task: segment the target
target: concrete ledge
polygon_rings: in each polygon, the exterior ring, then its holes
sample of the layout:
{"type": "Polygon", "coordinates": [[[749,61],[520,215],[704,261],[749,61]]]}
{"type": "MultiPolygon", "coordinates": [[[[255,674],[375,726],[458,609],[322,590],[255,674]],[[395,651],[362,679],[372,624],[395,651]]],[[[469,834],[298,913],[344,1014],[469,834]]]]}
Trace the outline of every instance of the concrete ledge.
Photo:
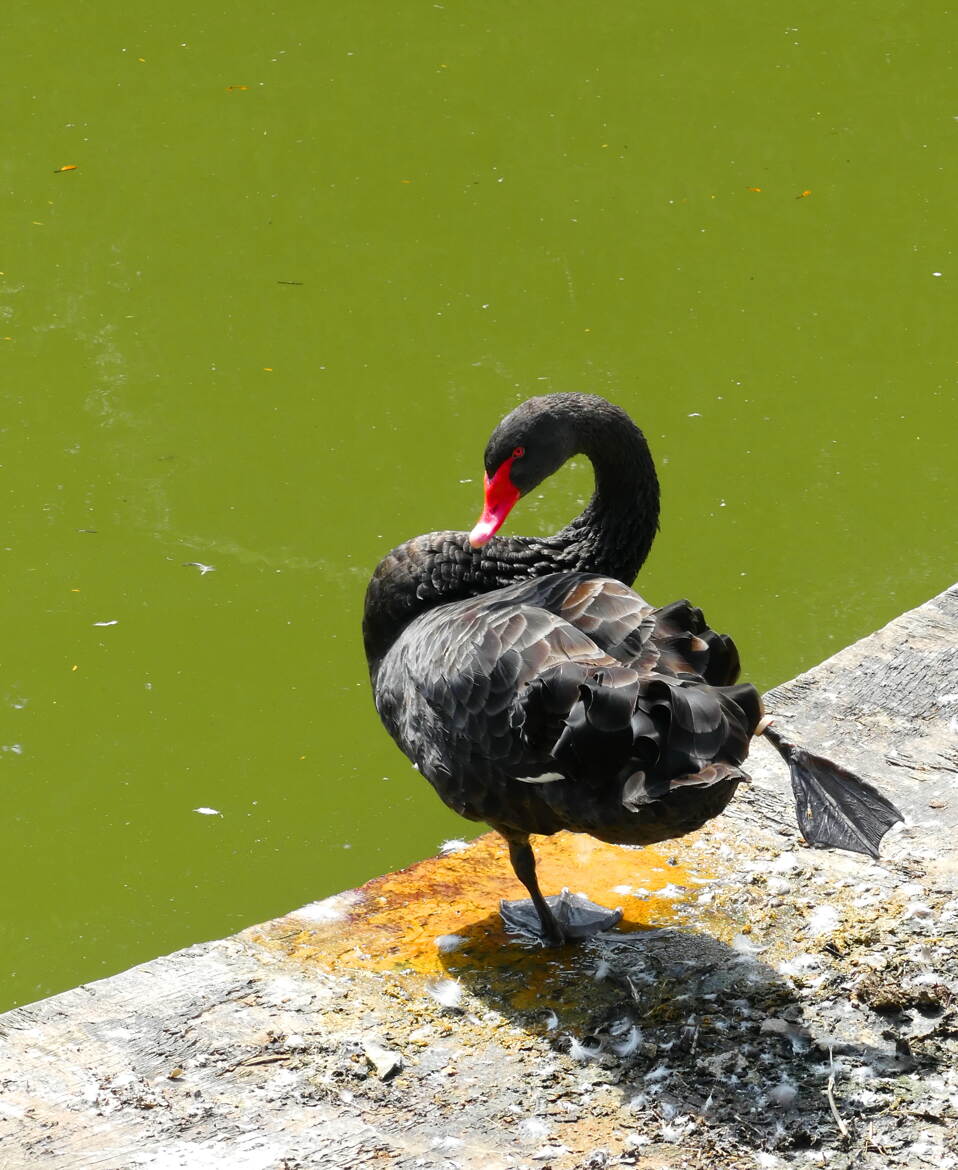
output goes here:
{"type": "Polygon", "coordinates": [[[797,837],[785,769],[763,742],[752,755],[753,784],[725,816],[695,836],[655,849],[633,851],[566,834],[537,844],[544,887],[568,885],[625,911],[623,927],[579,949],[531,952],[504,939],[495,908],[499,896],[520,896],[499,841],[493,835],[227,939],[197,946],[0,1017],[0,1168],[297,1170],[302,1167],[573,1168],[639,1164],[645,1167],[958,1167],[958,586],[769,694],[768,704],[790,736],[867,774],[902,806],[909,823],[886,839],[883,861],[807,850],[797,837]]]}

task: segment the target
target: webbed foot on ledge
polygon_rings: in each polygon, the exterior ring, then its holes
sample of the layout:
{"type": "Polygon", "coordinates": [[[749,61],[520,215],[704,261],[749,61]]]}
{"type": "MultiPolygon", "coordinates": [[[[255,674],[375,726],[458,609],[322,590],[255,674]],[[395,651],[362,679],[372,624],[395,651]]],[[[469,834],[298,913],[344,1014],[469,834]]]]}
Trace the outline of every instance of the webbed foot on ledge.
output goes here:
{"type": "Polygon", "coordinates": [[[545,933],[538,911],[531,899],[500,901],[500,913],[507,933],[546,946],[553,946],[588,939],[605,930],[612,929],[622,918],[622,908],[611,910],[591,901],[582,893],[571,893],[567,887],[558,895],[544,898],[556,927],[556,934],[545,933]]]}

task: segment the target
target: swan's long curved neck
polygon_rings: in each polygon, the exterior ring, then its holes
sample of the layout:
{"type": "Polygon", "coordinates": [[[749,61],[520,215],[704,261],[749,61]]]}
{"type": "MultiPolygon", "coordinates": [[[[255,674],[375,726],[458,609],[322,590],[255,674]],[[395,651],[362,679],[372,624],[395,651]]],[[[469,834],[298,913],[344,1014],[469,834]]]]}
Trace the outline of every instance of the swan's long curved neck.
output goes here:
{"type": "Polygon", "coordinates": [[[646,559],[658,528],[660,500],[658,480],[649,447],[641,431],[628,420],[628,429],[618,426],[611,428],[598,427],[584,436],[582,448],[593,464],[596,480],[594,495],[583,512],[551,539],[563,549],[564,567],[605,574],[631,584],[646,559]]]}
{"type": "Polygon", "coordinates": [[[658,527],[659,489],[653,461],[643,434],[621,411],[586,420],[580,428],[578,449],[592,461],[596,479],[595,491],[585,510],[558,533],[546,538],[494,536],[482,549],[471,549],[466,532],[448,531],[421,535],[391,551],[378,565],[367,588],[363,625],[366,653],[372,673],[401,631],[418,615],[438,605],[482,594],[513,583],[559,571],[585,571],[611,576],[630,585],[647,556],[658,527]]]}

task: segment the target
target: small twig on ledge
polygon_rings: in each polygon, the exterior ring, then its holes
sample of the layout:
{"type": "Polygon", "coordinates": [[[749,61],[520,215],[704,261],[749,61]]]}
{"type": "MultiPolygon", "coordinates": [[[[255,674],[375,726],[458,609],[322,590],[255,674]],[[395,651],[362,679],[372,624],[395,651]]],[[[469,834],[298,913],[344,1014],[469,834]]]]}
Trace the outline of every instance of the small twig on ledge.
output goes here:
{"type": "Polygon", "coordinates": [[[278,1052],[255,1055],[240,1061],[228,1067],[225,1071],[230,1072],[234,1071],[240,1068],[246,1068],[279,1062],[289,1060],[292,1054],[289,1052],[278,1052]]]}
{"type": "Polygon", "coordinates": [[[831,1047],[829,1048],[830,1068],[830,1072],[826,1089],[826,1095],[833,1117],[840,1132],[845,1139],[848,1139],[850,1135],[849,1130],[847,1125],[840,1115],[837,1108],[833,1093],[835,1082],[833,1051],[831,1047]]]}

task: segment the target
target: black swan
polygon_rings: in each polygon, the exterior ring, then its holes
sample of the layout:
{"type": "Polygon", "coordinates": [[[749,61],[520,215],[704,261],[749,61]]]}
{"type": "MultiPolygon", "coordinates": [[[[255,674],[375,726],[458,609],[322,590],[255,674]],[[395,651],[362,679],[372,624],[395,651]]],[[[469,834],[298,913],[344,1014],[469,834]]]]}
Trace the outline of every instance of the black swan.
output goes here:
{"type": "Polygon", "coordinates": [[[364,638],[376,708],[389,733],[448,806],[468,819],[487,822],[507,840],[513,869],[532,899],[500,906],[507,928],[555,945],[612,927],[621,915],[575,896],[542,897],[528,836],[568,829],[614,843],[645,845],[686,834],[722,812],[741,781],[752,735],[766,733],[789,764],[802,834],[812,844],[876,853],[880,839],[902,815],[876,790],[837,766],[789,744],[766,725],[760,696],[751,684],[736,684],[740,662],[732,639],[708,629],[701,612],[685,600],[655,609],[628,587],[647,556],[658,526],[660,487],[645,436],[623,410],[597,396],[569,393],[528,399],[499,423],[485,450],[485,508],[472,532],[445,531],[419,536],[392,550],[375,569],[365,597],[364,638]],[[595,470],[595,493],[582,514],[551,538],[503,537],[495,535],[515,503],[578,452],[588,456],[595,470]]]}

